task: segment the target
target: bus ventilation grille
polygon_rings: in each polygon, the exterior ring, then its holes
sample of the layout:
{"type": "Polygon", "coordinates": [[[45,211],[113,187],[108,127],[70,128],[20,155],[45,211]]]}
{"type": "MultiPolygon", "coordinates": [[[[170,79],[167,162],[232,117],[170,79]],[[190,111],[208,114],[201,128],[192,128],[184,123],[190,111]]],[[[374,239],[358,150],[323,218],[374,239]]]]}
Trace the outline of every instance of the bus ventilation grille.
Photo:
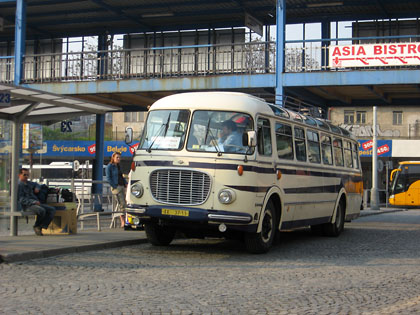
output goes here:
{"type": "Polygon", "coordinates": [[[187,170],[179,170],[168,169],[164,170],[157,170],[152,172],[150,176],[150,185],[152,194],[155,199],[160,202],[181,205],[196,205],[204,203],[207,199],[209,195],[211,183],[210,176],[202,172],[187,170]]]}

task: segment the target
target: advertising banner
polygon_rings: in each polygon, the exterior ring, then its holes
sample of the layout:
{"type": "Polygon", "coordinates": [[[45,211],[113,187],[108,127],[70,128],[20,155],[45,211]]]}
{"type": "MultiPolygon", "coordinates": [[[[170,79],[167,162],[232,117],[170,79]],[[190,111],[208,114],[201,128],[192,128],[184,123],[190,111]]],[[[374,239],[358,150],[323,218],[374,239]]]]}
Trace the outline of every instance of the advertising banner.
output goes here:
{"type": "MultiPolygon", "coordinates": [[[[377,148],[378,156],[383,157],[391,157],[392,155],[392,140],[378,140],[377,143],[377,148]]],[[[360,157],[372,157],[373,140],[358,140],[359,144],[359,153],[360,157]]]]}
{"type": "Polygon", "coordinates": [[[380,44],[350,45],[330,46],[329,51],[329,64],[332,68],[361,67],[373,67],[396,66],[420,65],[420,43],[404,43],[380,44]]]}

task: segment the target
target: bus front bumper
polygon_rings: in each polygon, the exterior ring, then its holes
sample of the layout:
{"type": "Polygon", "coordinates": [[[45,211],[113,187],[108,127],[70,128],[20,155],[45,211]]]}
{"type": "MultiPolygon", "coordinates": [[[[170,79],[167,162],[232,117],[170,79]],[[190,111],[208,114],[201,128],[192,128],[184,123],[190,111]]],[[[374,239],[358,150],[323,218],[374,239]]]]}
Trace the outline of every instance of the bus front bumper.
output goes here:
{"type": "Polygon", "coordinates": [[[128,205],[126,208],[127,213],[133,215],[146,219],[148,218],[152,219],[152,218],[177,221],[181,221],[214,223],[218,224],[222,223],[233,224],[245,224],[247,225],[252,222],[252,216],[247,213],[227,211],[208,210],[206,209],[185,207],[171,206],[144,206],[128,205]]]}

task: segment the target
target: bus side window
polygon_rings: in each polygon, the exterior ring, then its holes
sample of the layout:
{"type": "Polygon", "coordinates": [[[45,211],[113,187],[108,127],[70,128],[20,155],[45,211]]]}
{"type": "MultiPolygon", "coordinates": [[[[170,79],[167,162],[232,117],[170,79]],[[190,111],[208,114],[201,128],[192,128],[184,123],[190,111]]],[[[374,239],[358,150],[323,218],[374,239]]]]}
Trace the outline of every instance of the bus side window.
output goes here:
{"type": "Polygon", "coordinates": [[[305,137],[305,133],[304,129],[295,126],[294,131],[294,139],[295,145],[296,159],[299,161],[306,161],[306,150],[305,137]]]}
{"type": "Polygon", "coordinates": [[[344,166],[344,161],[342,144],[342,140],[337,138],[335,138],[333,142],[334,151],[334,155],[335,165],[338,166],[344,166]]]}
{"type": "Polygon", "coordinates": [[[308,153],[309,161],[313,163],[320,163],[321,161],[320,151],[319,140],[319,134],[313,131],[309,130],[307,131],[308,147],[308,153]]]}
{"type": "Polygon", "coordinates": [[[331,137],[324,134],[321,135],[321,139],[322,155],[323,163],[327,165],[331,165],[333,164],[332,155],[332,150],[331,137]]]}
{"type": "Polygon", "coordinates": [[[293,152],[292,129],[290,125],[288,125],[280,123],[276,123],[275,127],[276,135],[277,154],[279,158],[288,159],[292,160],[294,156],[293,152]]]}
{"type": "Polygon", "coordinates": [[[257,134],[258,142],[258,152],[260,155],[271,156],[272,154],[271,132],[270,127],[270,123],[268,119],[260,118],[259,118],[257,123],[258,125],[258,136],[257,134]]]}
{"type": "Polygon", "coordinates": [[[353,168],[352,148],[351,144],[349,141],[345,141],[344,153],[345,161],[345,166],[349,168],[353,168]]]}
{"type": "Polygon", "coordinates": [[[357,144],[353,144],[353,164],[354,168],[359,169],[359,159],[358,148],[357,144]]]}

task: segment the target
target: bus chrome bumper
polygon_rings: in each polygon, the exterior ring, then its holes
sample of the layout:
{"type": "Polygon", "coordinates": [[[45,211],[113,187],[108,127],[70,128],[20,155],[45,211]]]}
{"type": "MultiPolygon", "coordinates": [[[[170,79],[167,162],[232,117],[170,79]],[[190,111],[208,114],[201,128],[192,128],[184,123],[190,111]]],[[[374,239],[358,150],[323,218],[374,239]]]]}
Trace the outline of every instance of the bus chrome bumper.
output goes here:
{"type": "Polygon", "coordinates": [[[226,211],[209,210],[197,208],[170,206],[146,206],[144,207],[132,205],[128,205],[126,208],[127,213],[136,215],[142,218],[155,218],[173,220],[208,222],[209,223],[226,223],[247,224],[252,222],[252,218],[251,214],[226,211]]]}

